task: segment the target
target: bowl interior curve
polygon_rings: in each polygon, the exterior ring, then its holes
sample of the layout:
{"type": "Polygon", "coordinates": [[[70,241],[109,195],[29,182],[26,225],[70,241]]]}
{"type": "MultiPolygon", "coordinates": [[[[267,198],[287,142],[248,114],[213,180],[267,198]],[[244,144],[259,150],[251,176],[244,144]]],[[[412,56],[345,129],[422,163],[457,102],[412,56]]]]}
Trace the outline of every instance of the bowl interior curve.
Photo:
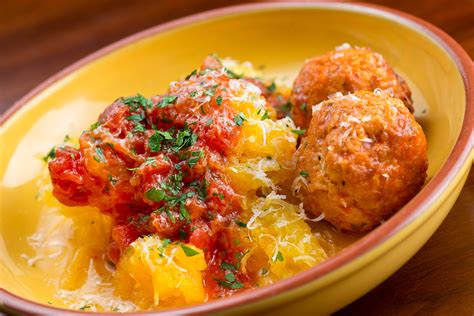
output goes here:
{"type": "Polygon", "coordinates": [[[333,49],[343,43],[370,47],[384,56],[408,82],[414,94],[415,114],[427,135],[429,150],[429,179],[438,171],[454,146],[462,125],[466,104],[463,82],[455,63],[439,44],[422,32],[387,16],[374,14],[371,10],[364,11],[335,6],[307,7],[257,9],[250,12],[238,12],[224,16],[201,20],[147,36],[115,50],[69,73],[33,97],[2,126],[0,132],[2,147],[0,166],[0,287],[20,296],[42,303],[50,301],[60,274],[56,271],[45,271],[42,257],[37,259],[31,245],[42,236],[34,235],[40,222],[52,219],[44,216],[47,206],[37,200],[39,178],[44,175],[45,165],[41,158],[56,144],[61,143],[65,135],[78,137],[83,129],[95,121],[99,113],[118,97],[140,93],[148,97],[166,91],[169,82],[183,77],[199,66],[204,57],[210,53],[251,61],[256,66],[262,66],[268,75],[292,79],[306,59],[333,49]]]}

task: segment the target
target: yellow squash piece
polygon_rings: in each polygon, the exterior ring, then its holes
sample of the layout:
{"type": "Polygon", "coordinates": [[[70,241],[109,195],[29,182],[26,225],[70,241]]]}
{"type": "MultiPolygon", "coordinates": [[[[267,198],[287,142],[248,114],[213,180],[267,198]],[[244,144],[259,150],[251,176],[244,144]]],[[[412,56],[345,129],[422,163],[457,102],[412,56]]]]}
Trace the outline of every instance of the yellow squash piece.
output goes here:
{"type": "Polygon", "coordinates": [[[202,272],[207,267],[202,250],[190,245],[170,243],[155,236],[146,236],[133,242],[122,257],[118,265],[114,280],[117,295],[134,303],[144,309],[155,307],[172,307],[205,302],[206,296],[202,281],[202,272]]]}

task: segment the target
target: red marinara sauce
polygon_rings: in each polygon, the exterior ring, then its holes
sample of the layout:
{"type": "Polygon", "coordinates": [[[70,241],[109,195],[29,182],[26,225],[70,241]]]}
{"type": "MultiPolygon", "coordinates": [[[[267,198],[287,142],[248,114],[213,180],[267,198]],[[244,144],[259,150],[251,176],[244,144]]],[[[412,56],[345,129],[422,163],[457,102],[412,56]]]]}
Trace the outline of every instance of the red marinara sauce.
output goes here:
{"type": "Polygon", "coordinates": [[[69,206],[88,205],[97,207],[114,218],[115,224],[107,254],[110,260],[115,263],[119,261],[121,253],[135,240],[141,236],[155,234],[163,238],[191,243],[204,250],[208,266],[204,276],[205,286],[211,298],[226,296],[238,289],[251,287],[254,276],[245,275],[238,271],[240,260],[248,247],[244,242],[234,242],[246,234],[238,217],[242,209],[242,198],[230,186],[222,170],[227,158],[238,139],[242,122],[230,103],[231,91],[229,84],[232,74],[223,68],[216,70],[206,69],[199,72],[195,71],[182,81],[172,82],[167,94],[148,99],[140,95],[119,99],[105,109],[98,121],[81,135],[79,148],[65,147],[56,149],[56,158],[48,164],[53,186],[53,194],[62,203],[69,206]],[[236,283],[225,282],[225,269],[235,270],[236,283]]]}

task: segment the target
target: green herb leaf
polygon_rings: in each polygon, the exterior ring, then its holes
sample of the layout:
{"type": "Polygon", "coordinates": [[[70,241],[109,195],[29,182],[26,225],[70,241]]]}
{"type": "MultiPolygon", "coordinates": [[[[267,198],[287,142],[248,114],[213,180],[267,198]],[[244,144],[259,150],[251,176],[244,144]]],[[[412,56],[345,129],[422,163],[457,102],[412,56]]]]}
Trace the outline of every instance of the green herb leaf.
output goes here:
{"type": "Polygon", "coordinates": [[[306,102],[305,104],[304,102],[302,105],[301,103],[300,109],[305,112],[306,112],[307,106],[306,102]]]}
{"type": "Polygon", "coordinates": [[[191,168],[195,166],[200,159],[201,158],[204,156],[204,152],[202,151],[198,151],[196,152],[192,152],[191,155],[192,156],[187,162],[189,166],[191,168]]]}
{"type": "Polygon", "coordinates": [[[186,219],[188,222],[190,219],[190,215],[186,208],[185,209],[184,203],[180,203],[180,215],[182,218],[180,219],[186,219]]]}
{"type": "Polygon", "coordinates": [[[309,176],[308,172],[307,172],[303,170],[300,172],[300,175],[303,177],[308,177],[309,176]]]}
{"type": "Polygon", "coordinates": [[[261,119],[262,121],[268,119],[269,119],[269,114],[268,110],[265,110],[265,112],[262,116],[261,119]]]}
{"type": "Polygon", "coordinates": [[[151,100],[141,95],[142,94],[137,93],[137,95],[129,97],[127,97],[123,99],[123,103],[131,107],[132,111],[138,109],[137,105],[142,107],[145,108],[151,108],[153,104],[151,100]]]}
{"type": "Polygon", "coordinates": [[[222,96],[217,96],[216,98],[216,102],[219,107],[222,103],[223,101],[223,100],[222,96]]]}
{"type": "Polygon", "coordinates": [[[276,260],[274,261],[284,261],[284,258],[281,252],[279,250],[276,256],[276,260]]]}
{"type": "Polygon", "coordinates": [[[242,78],[242,76],[237,74],[231,70],[227,68],[224,68],[224,70],[229,78],[236,79],[242,78]]]}
{"type": "Polygon", "coordinates": [[[147,191],[146,192],[145,194],[148,199],[155,202],[159,202],[163,200],[167,200],[171,198],[171,197],[166,194],[165,191],[154,188],[152,188],[147,191]]]}
{"type": "Polygon", "coordinates": [[[193,145],[197,140],[197,135],[195,134],[189,129],[186,127],[178,132],[174,146],[171,147],[172,150],[177,151],[193,145]]]}
{"type": "Polygon", "coordinates": [[[142,132],[146,132],[145,126],[144,125],[140,123],[136,123],[136,124],[133,130],[133,133],[142,132]]]}
{"type": "Polygon", "coordinates": [[[172,223],[175,223],[176,221],[173,215],[169,209],[165,209],[167,210],[165,211],[167,215],[170,219],[172,223]]]}
{"type": "Polygon", "coordinates": [[[270,92],[274,92],[276,90],[276,86],[275,82],[272,82],[270,86],[267,87],[267,90],[270,92]]]}
{"type": "Polygon", "coordinates": [[[100,126],[100,122],[96,122],[94,123],[90,126],[90,130],[93,131],[100,126]]]}
{"type": "Polygon", "coordinates": [[[152,152],[159,152],[161,148],[161,143],[163,140],[164,139],[160,132],[154,132],[156,133],[152,134],[148,140],[148,145],[150,148],[152,152]]]}
{"type": "Polygon", "coordinates": [[[193,75],[196,75],[197,71],[195,68],[190,74],[186,76],[185,80],[189,80],[193,75]]]}
{"type": "Polygon", "coordinates": [[[158,134],[162,136],[165,140],[173,140],[173,138],[169,132],[163,131],[157,131],[158,134]]]}
{"type": "Polygon", "coordinates": [[[306,130],[304,129],[301,130],[297,129],[293,129],[295,130],[291,130],[291,132],[297,135],[302,136],[305,134],[306,130]]]}
{"type": "Polygon", "coordinates": [[[211,97],[214,96],[215,92],[214,90],[210,89],[206,90],[205,90],[202,92],[206,95],[211,97]]]}
{"type": "Polygon", "coordinates": [[[226,270],[236,270],[236,267],[234,265],[224,262],[222,262],[220,266],[221,269],[226,270]]]}
{"type": "Polygon", "coordinates": [[[236,219],[236,220],[233,221],[239,226],[242,227],[245,227],[243,228],[247,227],[247,224],[241,221],[236,219]]]}
{"type": "Polygon", "coordinates": [[[234,121],[236,125],[241,126],[242,126],[243,122],[247,120],[247,119],[243,113],[241,113],[239,114],[234,117],[234,121]]]}
{"type": "Polygon", "coordinates": [[[109,182],[113,184],[114,185],[119,181],[115,179],[114,179],[112,175],[110,174],[108,174],[108,178],[109,182]]]}
{"type": "Polygon", "coordinates": [[[161,246],[159,248],[160,254],[159,252],[160,257],[164,257],[164,250],[171,242],[171,240],[166,238],[167,239],[163,239],[162,242],[161,246]]]}
{"type": "Polygon", "coordinates": [[[191,257],[199,254],[199,252],[183,244],[181,244],[181,247],[184,252],[185,253],[187,257],[191,257]]]}
{"type": "Polygon", "coordinates": [[[143,113],[138,114],[136,113],[131,115],[126,118],[127,120],[132,121],[138,122],[144,119],[145,118],[143,113]]]}
{"type": "Polygon", "coordinates": [[[48,160],[52,160],[56,158],[56,147],[52,147],[50,151],[42,158],[44,162],[48,162],[48,160]]]}
{"type": "Polygon", "coordinates": [[[236,280],[235,276],[232,272],[228,271],[230,272],[225,273],[225,279],[230,282],[234,282],[236,280]]]}
{"type": "Polygon", "coordinates": [[[160,100],[162,101],[158,102],[157,107],[162,108],[166,107],[168,104],[172,104],[173,103],[177,100],[177,96],[165,96],[160,100]]]}
{"type": "MultiPolygon", "coordinates": [[[[97,147],[95,147],[95,151],[100,162],[104,162],[106,161],[105,157],[101,148],[97,147]]],[[[94,157],[95,159],[95,156],[94,157]]]]}
{"type": "Polygon", "coordinates": [[[291,102],[289,101],[286,103],[281,107],[282,111],[287,112],[289,112],[293,106],[291,102]]]}

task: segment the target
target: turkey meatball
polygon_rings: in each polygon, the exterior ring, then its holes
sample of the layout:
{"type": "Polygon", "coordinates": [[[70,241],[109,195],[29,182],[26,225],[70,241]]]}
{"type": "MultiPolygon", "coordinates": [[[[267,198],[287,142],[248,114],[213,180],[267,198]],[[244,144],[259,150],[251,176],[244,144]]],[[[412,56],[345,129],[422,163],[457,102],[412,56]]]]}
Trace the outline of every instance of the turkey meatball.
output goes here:
{"type": "Polygon", "coordinates": [[[427,176],[426,172],[428,164],[426,139],[422,129],[402,101],[389,95],[386,91],[377,90],[373,92],[361,91],[346,95],[339,94],[313,107],[313,114],[307,135],[303,139],[296,155],[297,159],[296,177],[292,189],[303,199],[305,209],[317,216],[323,213],[326,220],[342,231],[361,232],[369,231],[403,206],[421,189],[427,176]]]}
{"type": "Polygon", "coordinates": [[[381,55],[368,48],[351,47],[345,44],[323,55],[307,60],[294,82],[292,90],[291,101],[293,105],[292,112],[292,118],[299,127],[305,129],[309,126],[311,118],[311,107],[325,100],[331,95],[338,92],[345,94],[361,90],[373,91],[375,89],[392,89],[394,97],[399,98],[412,113],[413,111],[411,93],[407,84],[392,68],[381,55]]]}

